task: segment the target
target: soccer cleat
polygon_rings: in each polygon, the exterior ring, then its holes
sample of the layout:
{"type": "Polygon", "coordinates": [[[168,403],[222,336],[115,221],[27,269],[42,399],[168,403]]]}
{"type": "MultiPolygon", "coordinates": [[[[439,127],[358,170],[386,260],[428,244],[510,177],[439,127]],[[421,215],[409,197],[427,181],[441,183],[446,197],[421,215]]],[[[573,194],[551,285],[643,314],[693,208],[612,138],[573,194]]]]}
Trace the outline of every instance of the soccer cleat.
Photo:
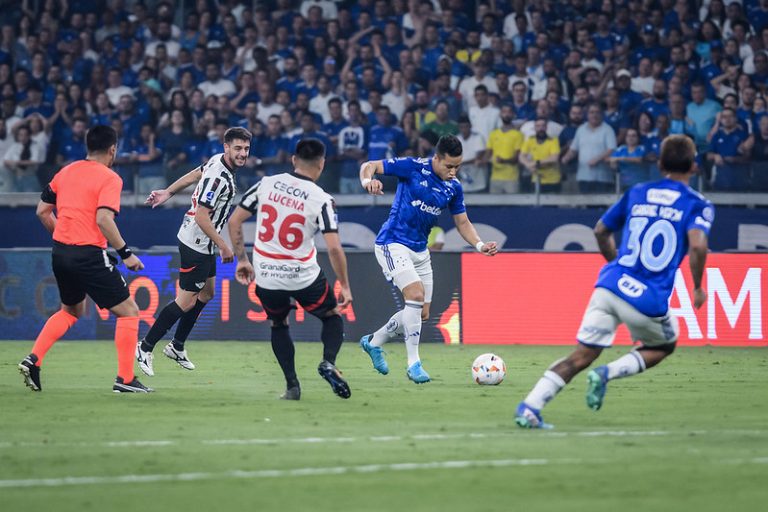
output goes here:
{"type": "Polygon", "coordinates": [[[24,378],[25,385],[33,391],[41,391],[42,389],[40,378],[40,367],[36,366],[38,359],[36,355],[30,354],[21,361],[18,366],[20,372],[24,378]]]}
{"type": "Polygon", "coordinates": [[[127,383],[124,382],[123,378],[118,376],[115,381],[115,383],[113,386],[113,392],[120,393],[149,393],[155,390],[144,385],[135,377],[131,382],[127,383]]]}
{"type": "Polygon", "coordinates": [[[318,367],[318,371],[319,375],[329,382],[334,393],[341,398],[348,399],[351,395],[351,391],[347,382],[343,378],[341,372],[331,363],[325,360],[322,360],[318,367]]]}
{"type": "Polygon", "coordinates": [[[544,421],[539,410],[529,406],[525,402],[521,402],[517,408],[515,416],[515,421],[518,426],[522,428],[537,429],[552,429],[553,425],[544,422],[544,421]]]}
{"type": "Polygon", "coordinates": [[[286,389],[286,390],[280,397],[281,400],[300,400],[301,394],[301,390],[299,385],[291,387],[286,389]]]}
{"type": "Polygon", "coordinates": [[[369,343],[373,336],[371,333],[362,337],[359,342],[361,347],[371,358],[374,368],[381,374],[385,375],[389,373],[389,368],[383,354],[383,349],[380,347],[373,346],[369,343]]]}
{"type": "Polygon", "coordinates": [[[424,370],[420,361],[417,361],[407,369],[407,375],[410,380],[417,384],[420,384],[430,382],[430,377],[426,371],[424,370]]]}
{"type": "Polygon", "coordinates": [[[153,363],[153,355],[151,351],[149,352],[142,350],[141,346],[142,342],[140,340],[137,345],[136,352],[136,359],[140,368],[142,372],[149,376],[154,376],[153,363]]]}
{"type": "Polygon", "coordinates": [[[183,368],[189,370],[195,370],[195,365],[188,359],[187,355],[186,350],[179,351],[173,346],[173,342],[169,342],[163,350],[163,354],[176,362],[183,368]]]}
{"type": "Polygon", "coordinates": [[[606,391],[608,380],[608,367],[604,365],[596,368],[588,373],[587,379],[588,383],[586,398],[587,406],[593,410],[597,411],[601,408],[606,391]]]}

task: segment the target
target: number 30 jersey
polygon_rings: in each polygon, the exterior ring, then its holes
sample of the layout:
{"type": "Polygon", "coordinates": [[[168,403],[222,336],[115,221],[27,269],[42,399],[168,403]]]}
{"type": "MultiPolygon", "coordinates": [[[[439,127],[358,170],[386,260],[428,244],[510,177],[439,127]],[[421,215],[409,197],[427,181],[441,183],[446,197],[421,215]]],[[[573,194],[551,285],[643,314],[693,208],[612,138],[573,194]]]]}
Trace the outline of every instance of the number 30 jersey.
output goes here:
{"type": "Polygon", "coordinates": [[[315,232],[329,233],[338,231],[338,221],[333,198],[309,178],[293,172],[265,177],[245,193],[239,205],[256,216],[256,235],[253,248],[253,264],[256,275],[256,283],[260,288],[292,291],[306,288],[316,279],[321,270],[317,262],[314,238],[315,232]]]}
{"type": "Polygon", "coordinates": [[[688,231],[698,229],[708,236],[714,217],[714,208],[708,200],[685,184],[669,179],[640,184],[628,190],[600,219],[612,231],[622,230],[622,241],[616,259],[608,263],[601,269],[596,286],[608,289],[631,304],[640,312],[651,317],[664,316],[668,310],[668,303],[674,283],[676,271],[688,251],[688,231]]]}

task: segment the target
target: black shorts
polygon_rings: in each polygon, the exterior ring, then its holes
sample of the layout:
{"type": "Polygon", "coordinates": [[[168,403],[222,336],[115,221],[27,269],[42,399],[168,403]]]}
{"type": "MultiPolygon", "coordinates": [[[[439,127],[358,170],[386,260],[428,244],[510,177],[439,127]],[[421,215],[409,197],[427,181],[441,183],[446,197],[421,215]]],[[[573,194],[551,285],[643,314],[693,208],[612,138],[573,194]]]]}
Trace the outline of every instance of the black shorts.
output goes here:
{"type": "Polygon", "coordinates": [[[52,266],[59,290],[62,304],[73,306],[83,301],[88,294],[100,308],[109,309],[121,303],[130,297],[127,285],[116,266],[117,260],[108,254],[105,250],[95,246],[74,246],[54,242],[52,253],[52,266]]]}
{"type": "Polygon", "coordinates": [[[277,323],[282,322],[295,307],[291,302],[291,298],[295,299],[302,307],[306,311],[319,318],[323,318],[330,311],[336,308],[337,302],[335,295],[330,287],[322,270],[315,281],[306,288],[299,290],[279,290],[267,289],[256,286],[256,293],[269,319],[277,323]]]}
{"type": "Polygon", "coordinates": [[[182,290],[199,293],[204,286],[207,279],[216,276],[216,258],[215,254],[204,254],[194,250],[182,243],[179,243],[180,262],[179,275],[179,285],[182,290]]]}

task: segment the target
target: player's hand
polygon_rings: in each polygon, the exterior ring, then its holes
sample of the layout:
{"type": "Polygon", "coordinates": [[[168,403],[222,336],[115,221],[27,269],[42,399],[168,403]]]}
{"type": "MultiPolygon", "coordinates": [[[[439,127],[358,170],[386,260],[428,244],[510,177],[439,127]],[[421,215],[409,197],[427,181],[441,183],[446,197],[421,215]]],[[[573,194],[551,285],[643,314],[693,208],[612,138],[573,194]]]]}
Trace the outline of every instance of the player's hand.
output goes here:
{"type": "Polygon", "coordinates": [[[366,184],[364,188],[369,194],[374,195],[383,195],[383,185],[381,181],[376,179],[371,179],[371,181],[366,184]]]}
{"type": "Polygon", "coordinates": [[[253,267],[250,262],[246,260],[241,260],[243,261],[238,261],[235,274],[235,277],[237,281],[247,287],[255,278],[255,272],[253,267]]]}
{"type": "Polygon", "coordinates": [[[145,204],[151,206],[154,208],[162,204],[168,200],[172,195],[165,189],[161,190],[152,190],[145,201],[145,204]]]}
{"type": "Polygon", "coordinates": [[[136,271],[143,269],[144,265],[142,261],[134,254],[132,255],[123,261],[123,262],[129,270],[136,271]]]}
{"type": "Polygon", "coordinates": [[[483,245],[480,252],[487,256],[493,256],[498,253],[498,249],[497,242],[493,241],[492,242],[488,242],[483,245]]]}
{"type": "Polygon", "coordinates": [[[224,244],[219,247],[220,256],[223,263],[230,263],[234,261],[234,254],[231,248],[225,244],[224,244]]]}
{"type": "Polygon", "coordinates": [[[706,303],[707,299],[707,293],[702,288],[698,288],[694,290],[694,306],[697,310],[704,304],[706,303]]]}
{"type": "Polygon", "coordinates": [[[343,310],[351,304],[353,300],[350,287],[348,286],[342,286],[338,298],[338,305],[341,310],[343,310]]]}

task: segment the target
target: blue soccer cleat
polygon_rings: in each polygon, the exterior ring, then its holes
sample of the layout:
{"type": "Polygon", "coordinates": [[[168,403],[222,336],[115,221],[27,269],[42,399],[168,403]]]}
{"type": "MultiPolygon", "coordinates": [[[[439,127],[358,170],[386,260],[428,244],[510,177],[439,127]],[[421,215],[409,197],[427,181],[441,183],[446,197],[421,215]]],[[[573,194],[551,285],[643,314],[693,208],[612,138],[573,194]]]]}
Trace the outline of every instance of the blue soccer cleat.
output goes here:
{"type": "Polygon", "coordinates": [[[515,416],[515,421],[518,426],[522,428],[537,429],[552,429],[553,425],[544,422],[540,411],[528,405],[524,402],[521,402],[517,408],[515,416]]]}
{"type": "Polygon", "coordinates": [[[427,383],[431,380],[429,375],[423,368],[420,361],[417,361],[407,369],[407,375],[410,380],[417,384],[427,383]]]}
{"type": "Polygon", "coordinates": [[[371,333],[362,337],[359,342],[362,349],[368,354],[372,361],[374,368],[381,374],[385,375],[389,373],[389,368],[383,354],[383,349],[380,347],[373,346],[369,343],[373,336],[371,333]]]}
{"type": "Polygon", "coordinates": [[[588,384],[586,398],[587,406],[593,410],[597,411],[601,408],[607,388],[608,378],[608,367],[604,365],[596,368],[590,371],[587,376],[588,384]]]}

